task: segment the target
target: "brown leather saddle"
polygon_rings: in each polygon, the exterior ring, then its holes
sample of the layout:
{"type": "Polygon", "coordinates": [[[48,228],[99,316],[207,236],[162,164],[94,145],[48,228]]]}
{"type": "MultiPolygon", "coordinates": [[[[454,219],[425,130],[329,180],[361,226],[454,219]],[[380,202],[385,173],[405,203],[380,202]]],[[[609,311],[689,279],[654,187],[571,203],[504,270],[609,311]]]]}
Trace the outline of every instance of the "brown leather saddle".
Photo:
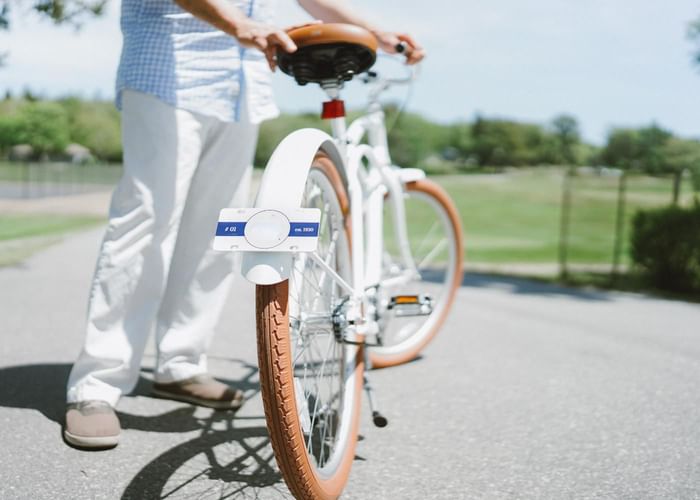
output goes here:
{"type": "Polygon", "coordinates": [[[329,23],[306,26],[289,31],[288,34],[297,46],[297,51],[290,54],[278,49],[277,60],[280,70],[294,78],[300,86],[309,83],[334,83],[341,84],[352,79],[355,75],[367,71],[376,61],[377,40],[370,32],[363,28],[353,25],[337,23],[329,23]]]}

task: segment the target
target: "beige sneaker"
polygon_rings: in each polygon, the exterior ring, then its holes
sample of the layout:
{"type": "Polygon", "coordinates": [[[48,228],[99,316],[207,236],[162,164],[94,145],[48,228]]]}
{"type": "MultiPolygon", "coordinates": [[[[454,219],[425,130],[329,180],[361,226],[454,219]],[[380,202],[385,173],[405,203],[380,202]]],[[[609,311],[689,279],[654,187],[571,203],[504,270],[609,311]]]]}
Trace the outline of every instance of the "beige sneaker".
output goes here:
{"type": "Polygon", "coordinates": [[[114,410],[107,402],[99,400],[90,400],[68,404],[67,408],[64,437],[69,444],[82,448],[102,449],[114,447],[118,444],[120,433],[120,423],[114,410]]]}
{"type": "Polygon", "coordinates": [[[199,375],[188,379],[165,384],[161,383],[153,383],[152,394],[158,397],[186,402],[197,405],[223,410],[234,410],[240,408],[243,403],[244,397],[243,392],[216,380],[208,375],[199,375]]]}

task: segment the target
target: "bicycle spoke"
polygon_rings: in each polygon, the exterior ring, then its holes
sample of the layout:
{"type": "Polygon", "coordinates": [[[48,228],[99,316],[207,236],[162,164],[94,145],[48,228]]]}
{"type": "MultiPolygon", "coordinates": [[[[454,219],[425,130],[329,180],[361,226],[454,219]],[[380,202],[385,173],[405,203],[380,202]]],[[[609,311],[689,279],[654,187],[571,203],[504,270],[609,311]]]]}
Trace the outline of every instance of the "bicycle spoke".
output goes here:
{"type": "MultiPolygon", "coordinates": [[[[319,225],[317,250],[313,253],[299,253],[294,255],[288,286],[288,301],[289,341],[293,383],[299,422],[303,435],[304,447],[311,463],[320,470],[329,467],[335,467],[347,446],[349,427],[342,424],[342,409],[348,397],[356,397],[347,392],[346,355],[357,347],[348,348],[337,340],[334,324],[334,317],[352,289],[347,281],[351,275],[349,245],[342,212],[333,187],[322,173],[312,168],[301,206],[320,209],[321,213],[319,225]],[[339,443],[339,433],[343,433],[343,440],[339,443]]],[[[354,376],[358,371],[349,370],[354,376]]]]}
{"type": "Polygon", "coordinates": [[[423,239],[419,242],[414,254],[414,255],[420,255],[421,251],[425,245],[432,239],[430,238],[436,230],[439,230],[439,221],[435,221],[431,226],[428,231],[423,237],[423,239]]]}
{"type": "MultiPolygon", "coordinates": [[[[315,398],[313,411],[313,415],[310,427],[312,434],[315,428],[315,424],[318,413],[318,405],[320,400],[319,398],[315,398]]],[[[323,356],[322,364],[320,369],[320,373],[323,374],[327,359],[331,349],[333,347],[333,343],[329,342],[329,347],[326,353],[326,356],[323,356]]],[[[314,382],[317,395],[319,392],[318,387],[319,377],[314,377],[314,382]]],[[[308,441],[311,443],[313,440],[308,441]]],[[[321,466],[323,464],[318,464],[321,466]]]]}
{"type": "Polygon", "coordinates": [[[407,219],[414,217],[425,225],[425,229],[408,231],[408,242],[413,262],[405,262],[397,245],[386,245],[382,261],[382,275],[379,283],[377,303],[380,311],[381,345],[372,349],[372,361],[378,366],[392,366],[408,361],[418,353],[435,334],[448,311],[455,293],[455,278],[461,271],[459,250],[461,246],[459,229],[451,215],[453,208],[449,199],[427,179],[407,187],[405,194],[407,219]],[[401,309],[387,307],[397,295],[417,295],[430,306],[429,314],[401,314],[401,309]]]}
{"type": "Polygon", "coordinates": [[[432,259],[448,245],[448,241],[447,238],[442,238],[434,247],[421,261],[416,267],[420,270],[422,268],[432,261],[432,259]]]}

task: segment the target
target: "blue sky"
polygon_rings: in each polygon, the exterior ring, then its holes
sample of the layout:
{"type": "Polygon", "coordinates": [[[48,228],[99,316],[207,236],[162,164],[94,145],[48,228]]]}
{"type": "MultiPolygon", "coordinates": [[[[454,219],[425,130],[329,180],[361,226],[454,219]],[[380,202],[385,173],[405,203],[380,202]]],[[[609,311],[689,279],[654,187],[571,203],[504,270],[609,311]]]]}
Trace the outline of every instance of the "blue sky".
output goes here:
{"type": "MultiPolygon", "coordinates": [[[[490,117],[506,117],[542,123],[564,111],[578,116],[585,138],[601,143],[611,126],[639,126],[655,121],[681,135],[700,137],[700,72],[690,65],[692,46],[685,38],[686,23],[700,14],[700,5],[694,0],[663,2],[656,0],[549,0],[431,1],[405,0],[399,3],[358,0],[350,2],[378,24],[387,28],[411,32],[430,52],[407,108],[442,122],[472,119],[477,112],[490,117]]],[[[118,26],[118,0],[112,0],[107,16],[89,23],[78,34],[69,28],[58,28],[16,9],[11,32],[0,34],[0,52],[10,51],[8,66],[0,70],[0,90],[19,90],[26,86],[52,96],[72,93],[110,97],[122,38],[118,26]]],[[[276,75],[275,86],[279,106],[286,111],[318,110],[321,93],[314,89],[296,87],[288,77],[276,75]]],[[[280,24],[285,25],[306,18],[293,0],[278,0],[280,24]]],[[[362,105],[362,89],[353,84],[345,97],[350,107],[362,105]]],[[[392,98],[401,99],[406,89],[396,89],[392,98]]]]}

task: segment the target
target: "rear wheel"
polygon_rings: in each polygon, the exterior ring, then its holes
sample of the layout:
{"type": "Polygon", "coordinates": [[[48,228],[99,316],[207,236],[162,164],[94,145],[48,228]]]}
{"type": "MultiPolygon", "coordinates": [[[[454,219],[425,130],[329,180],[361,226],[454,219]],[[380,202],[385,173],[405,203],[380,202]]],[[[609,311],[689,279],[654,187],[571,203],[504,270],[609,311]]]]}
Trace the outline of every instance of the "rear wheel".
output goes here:
{"type": "MultiPolygon", "coordinates": [[[[295,256],[289,280],[274,285],[256,286],[256,312],[261,391],[270,438],[280,470],[289,488],[297,499],[325,499],[338,497],[347,482],[356,444],[363,369],[363,353],[359,346],[341,342],[337,316],[349,295],[332,275],[307,254],[300,253],[295,256]]],[[[322,212],[317,255],[346,281],[351,281],[350,233],[346,228],[347,197],[337,169],[326,155],[318,155],[315,159],[307,180],[303,206],[320,208],[322,212]]]]}
{"type": "MultiPolygon", "coordinates": [[[[446,319],[462,280],[463,270],[463,236],[458,212],[448,194],[438,185],[427,179],[407,183],[404,195],[409,245],[413,262],[409,267],[401,256],[397,240],[393,232],[394,223],[388,215],[385,220],[385,248],[382,265],[382,278],[378,291],[378,304],[381,332],[380,337],[382,345],[370,349],[371,366],[378,368],[397,365],[414,359],[435,336],[446,319]],[[398,316],[390,304],[392,297],[428,295],[432,301],[431,313],[425,315],[398,316]]],[[[387,215],[391,210],[384,210],[387,215]]]]}

